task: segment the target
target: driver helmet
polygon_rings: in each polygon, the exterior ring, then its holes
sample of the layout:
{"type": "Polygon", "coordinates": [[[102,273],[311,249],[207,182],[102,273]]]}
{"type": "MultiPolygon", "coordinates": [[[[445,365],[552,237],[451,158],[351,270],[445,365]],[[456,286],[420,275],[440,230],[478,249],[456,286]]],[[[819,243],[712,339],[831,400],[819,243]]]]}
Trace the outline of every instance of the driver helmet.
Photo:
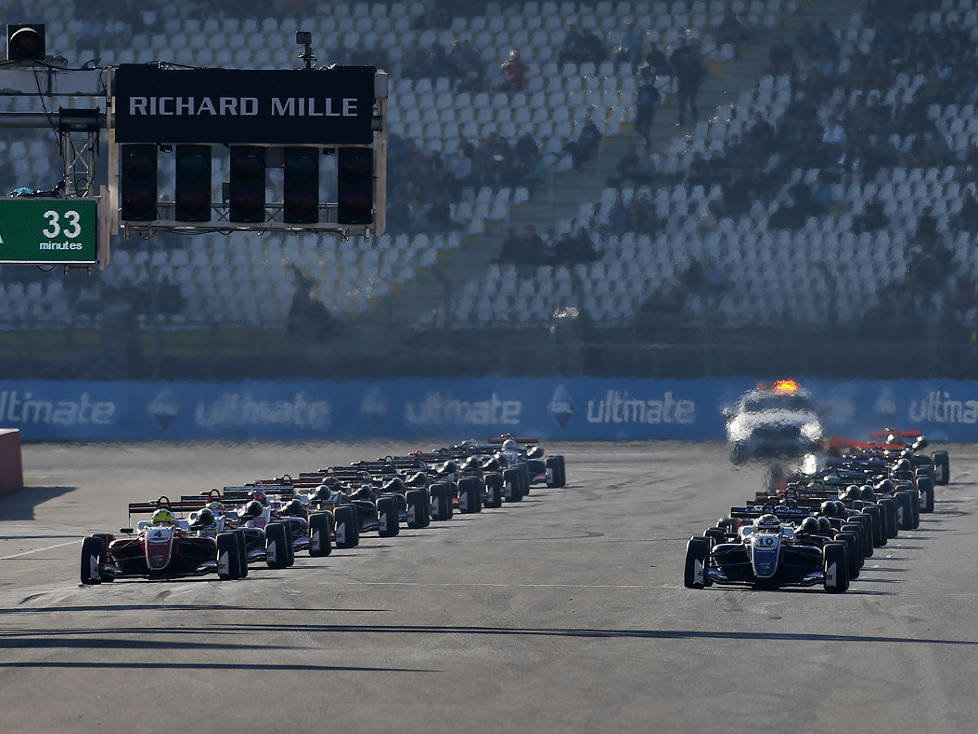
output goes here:
{"type": "Polygon", "coordinates": [[[819,533],[823,535],[830,535],[832,527],[830,520],[826,517],[819,517],[817,520],[819,533]]]}
{"type": "Polygon", "coordinates": [[[211,501],[207,506],[213,514],[223,513],[225,511],[225,507],[223,503],[219,501],[211,501]]]}
{"type": "Polygon", "coordinates": [[[875,489],[877,492],[884,493],[892,493],[894,486],[892,481],[888,478],[884,478],[876,484],[875,489]]]}
{"type": "Polygon", "coordinates": [[[905,448],[901,453],[901,457],[908,460],[909,461],[913,455],[913,451],[909,448],[905,448]]]}
{"type": "Polygon", "coordinates": [[[442,474],[452,474],[458,472],[458,464],[453,460],[449,460],[444,463],[442,470],[442,474]]]}
{"type": "Polygon", "coordinates": [[[330,490],[328,486],[324,484],[320,484],[312,490],[310,494],[310,498],[314,500],[319,500],[324,498],[328,498],[330,494],[330,490]]]}
{"type": "Polygon", "coordinates": [[[527,450],[527,454],[528,458],[533,458],[535,459],[543,457],[543,449],[539,446],[534,446],[527,450]]]}
{"type": "Polygon", "coordinates": [[[820,509],[821,514],[827,517],[831,517],[835,516],[835,507],[834,502],[827,500],[821,504],[820,509]]]}
{"type": "Polygon", "coordinates": [[[255,490],[252,494],[253,500],[258,502],[264,506],[268,504],[267,495],[261,490],[255,490]]]}
{"type": "Polygon", "coordinates": [[[755,523],[755,527],[758,529],[780,529],[780,521],[776,515],[772,513],[767,513],[760,516],[755,523]]]}
{"type": "Polygon", "coordinates": [[[215,522],[215,515],[209,507],[205,507],[197,513],[191,526],[194,528],[204,528],[209,526],[215,522]]]}
{"type": "Polygon", "coordinates": [[[875,496],[875,492],[871,486],[867,484],[860,487],[859,498],[860,499],[867,502],[874,502],[876,498],[875,496]]]}
{"type": "Polygon", "coordinates": [[[463,463],[461,467],[463,471],[478,471],[480,468],[480,463],[478,457],[474,456],[469,456],[463,463]]]}
{"type": "Polygon", "coordinates": [[[835,516],[841,518],[847,517],[847,509],[842,501],[836,500],[834,503],[836,507],[836,512],[835,516]]]}
{"type": "Polygon", "coordinates": [[[860,488],[856,485],[849,485],[846,489],[842,497],[844,500],[849,501],[858,500],[860,496],[860,488]]]}
{"type": "Polygon", "coordinates": [[[802,533],[815,534],[818,532],[819,526],[818,520],[814,517],[806,517],[801,523],[798,531],[802,533]]]}
{"type": "Polygon", "coordinates": [[[905,458],[900,458],[896,463],[894,467],[895,470],[903,470],[908,471],[912,469],[911,465],[909,460],[905,458]]]}
{"type": "Polygon", "coordinates": [[[292,498],[281,510],[282,515],[295,516],[301,516],[304,512],[304,507],[301,501],[297,498],[292,498]]]}
{"type": "Polygon", "coordinates": [[[256,500],[250,500],[245,506],[242,513],[242,516],[248,518],[256,518],[262,515],[264,510],[260,501],[256,500]]]}
{"type": "Polygon", "coordinates": [[[170,509],[163,507],[159,507],[154,513],[152,517],[152,525],[175,525],[176,519],[173,513],[170,509]]]}
{"type": "Polygon", "coordinates": [[[519,444],[515,440],[511,439],[506,439],[502,445],[502,450],[505,452],[518,452],[519,448],[519,444]]]}

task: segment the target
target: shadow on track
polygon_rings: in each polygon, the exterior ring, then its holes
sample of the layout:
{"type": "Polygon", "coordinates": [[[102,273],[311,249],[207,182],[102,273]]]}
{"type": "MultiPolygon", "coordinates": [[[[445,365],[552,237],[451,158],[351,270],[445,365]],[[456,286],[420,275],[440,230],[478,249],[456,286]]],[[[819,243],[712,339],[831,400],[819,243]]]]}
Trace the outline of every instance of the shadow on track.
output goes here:
{"type": "Polygon", "coordinates": [[[132,669],[144,674],[149,670],[161,669],[172,670],[219,670],[286,671],[339,672],[442,673],[437,669],[397,668],[391,667],[341,666],[302,664],[240,663],[184,662],[162,662],[155,660],[151,662],[82,662],[70,661],[0,662],[0,669],[6,668],[35,669],[43,668],[92,669],[132,669]]]}
{"type": "Polygon", "coordinates": [[[122,604],[34,607],[0,608],[0,614],[19,614],[97,612],[101,613],[119,611],[158,611],[163,610],[186,611],[216,611],[251,612],[286,612],[297,613],[320,612],[391,612],[387,609],[338,608],[253,607],[237,605],[172,604],[159,603],[157,604],[122,604]]]}
{"type": "Polygon", "coordinates": [[[42,486],[40,487],[25,487],[19,490],[3,496],[3,500],[0,504],[0,521],[35,520],[34,508],[38,505],[67,493],[74,491],[77,487],[69,486],[56,486],[50,487],[42,486]]]}
{"type": "Polygon", "coordinates": [[[231,624],[225,626],[243,631],[268,632],[294,631],[309,634],[351,633],[358,634],[413,634],[531,636],[639,639],[682,639],[781,640],[796,641],[904,643],[978,646],[978,640],[946,640],[930,638],[907,638],[873,635],[800,633],[758,632],[743,631],[737,632],[694,630],[637,630],[573,628],[514,628],[450,626],[398,625],[330,625],[308,624],[291,625],[285,624],[231,624]]]}

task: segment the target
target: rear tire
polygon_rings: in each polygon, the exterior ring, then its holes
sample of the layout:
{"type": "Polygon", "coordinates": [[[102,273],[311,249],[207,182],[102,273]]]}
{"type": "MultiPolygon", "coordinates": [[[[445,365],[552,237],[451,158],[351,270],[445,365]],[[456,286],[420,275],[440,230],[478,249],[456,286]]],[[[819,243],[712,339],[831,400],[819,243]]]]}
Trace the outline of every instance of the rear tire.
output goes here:
{"type": "Polygon", "coordinates": [[[934,501],[935,497],[934,484],[929,477],[920,477],[917,481],[917,489],[920,498],[919,502],[920,512],[929,513],[934,512],[934,501]]]}
{"type": "Polygon", "coordinates": [[[859,549],[857,536],[853,533],[849,532],[840,532],[836,534],[835,541],[845,543],[849,578],[852,579],[858,578],[860,566],[858,553],[859,549]]]}
{"type": "Polygon", "coordinates": [[[486,493],[485,507],[490,508],[498,508],[502,506],[503,500],[503,483],[502,476],[498,473],[493,472],[485,475],[486,493]]]}
{"type": "Polygon", "coordinates": [[[459,505],[459,509],[462,514],[469,514],[481,512],[482,506],[482,485],[481,480],[477,477],[464,477],[458,481],[459,505]]]}
{"type": "Polygon", "coordinates": [[[437,521],[444,521],[452,518],[452,503],[448,484],[442,483],[437,483],[431,486],[431,519],[437,521]]]}
{"type": "Polygon", "coordinates": [[[309,535],[310,539],[309,544],[309,553],[310,557],[321,557],[330,556],[332,549],[332,543],[330,537],[330,514],[326,512],[310,514],[308,518],[309,535]]]}
{"type": "Polygon", "coordinates": [[[530,474],[528,464],[525,462],[519,462],[516,467],[520,474],[523,496],[529,496],[531,491],[530,482],[530,474]]]}
{"type": "Polygon", "coordinates": [[[897,514],[895,500],[891,498],[887,497],[878,502],[884,517],[886,533],[887,539],[898,537],[897,514]]]}
{"type": "Polygon", "coordinates": [[[105,561],[106,547],[104,539],[97,536],[91,536],[84,539],[81,554],[80,577],[81,583],[85,585],[99,585],[102,581],[101,568],[105,561]]]}
{"type": "Polygon", "coordinates": [[[219,533],[216,539],[217,561],[217,572],[219,580],[229,580],[241,578],[239,542],[236,534],[232,532],[219,533]]]}
{"type": "Polygon", "coordinates": [[[912,496],[909,492],[900,491],[895,494],[895,499],[897,504],[899,525],[901,530],[909,530],[913,529],[913,503],[917,502],[917,498],[912,496]]]}
{"type": "Polygon", "coordinates": [[[381,537],[393,537],[399,535],[399,510],[396,497],[380,497],[377,502],[378,517],[380,524],[378,528],[378,535],[381,537]]]}
{"type": "Polygon", "coordinates": [[[413,489],[406,492],[407,517],[408,516],[407,526],[412,529],[420,529],[426,527],[430,522],[429,512],[430,510],[430,501],[426,490],[422,489],[413,489]]]}
{"type": "Polygon", "coordinates": [[[848,590],[849,586],[848,561],[846,555],[846,548],[844,544],[832,542],[826,544],[823,548],[823,570],[825,577],[823,583],[826,593],[842,593],[848,590]]]}
{"type": "Polygon", "coordinates": [[[265,526],[266,558],[266,565],[272,569],[281,569],[289,566],[289,554],[287,549],[292,545],[286,526],[281,523],[273,522],[265,526]]]}
{"type": "Polygon", "coordinates": [[[687,545],[684,575],[684,587],[689,588],[701,589],[710,585],[708,574],[708,565],[710,553],[710,540],[705,537],[694,537],[690,538],[687,545]]]}
{"type": "Polygon", "coordinates": [[[710,540],[713,546],[726,541],[726,537],[723,529],[715,527],[713,528],[708,528],[703,535],[710,540]]]}
{"type": "Polygon", "coordinates": [[[334,517],[336,544],[337,549],[346,549],[356,547],[358,539],[358,522],[355,508],[351,505],[342,505],[335,508],[333,513],[334,517]]]}
{"type": "Polygon", "coordinates": [[[940,485],[948,485],[950,478],[949,457],[946,451],[935,451],[932,455],[935,470],[934,479],[934,483],[940,485]]]}
{"type": "Polygon", "coordinates": [[[864,508],[863,512],[872,518],[872,527],[874,547],[880,547],[885,546],[887,541],[884,521],[882,509],[878,505],[874,504],[864,508]]]}
{"type": "Polygon", "coordinates": [[[239,562],[240,578],[247,578],[249,571],[246,534],[242,529],[233,530],[235,536],[236,536],[239,554],[239,562]]]}
{"type": "Polygon", "coordinates": [[[521,484],[518,470],[513,468],[503,470],[502,477],[505,497],[508,502],[519,502],[524,498],[521,489],[521,484]]]}

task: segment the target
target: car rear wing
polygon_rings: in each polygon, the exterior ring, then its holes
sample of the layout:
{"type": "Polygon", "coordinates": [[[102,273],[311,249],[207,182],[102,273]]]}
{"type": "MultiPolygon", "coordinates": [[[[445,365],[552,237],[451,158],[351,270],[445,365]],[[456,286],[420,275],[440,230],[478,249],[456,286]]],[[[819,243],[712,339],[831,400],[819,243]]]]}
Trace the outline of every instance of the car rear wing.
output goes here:
{"type": "Polygon", "coordinates": [[[501,444],[506,440],[512,439],[521,444],[540,444],[540,438],[533,436],[515,436],[511,434],[500,434],[500,435],[488,438],[489,444],[501,444]]]}
{"type": "Polygon", "coordinates": [[[174,512],[189,512],[202,509],[208,500],[203,496],[198,497],[181,497],[181,501],[161,503],[156,501],[136,502],[132,502],[128,504],[128,511],[130,515],[139,514],[153,514],[157,509],[166,508],[174,512]]]}
{"type": "Polygon", "coordinates": [[[811,513],[808,509],[781,507],[773,506],[773,503],[765,506],[754,506],[732,507],[730,511],[730,517],[748,519],[757,518],[764,514],[775,514],[778,518],[787,520],[802,519],[811,515],[811,513]]]}
{"type": "Polygon", "coordinates": [[[876,438],[884,438],[891,435],[907,438],[918,438],[923,435],[922,431],[916,430],[883,429],[883,430],[872,431],[869,436],[876,438]]]}

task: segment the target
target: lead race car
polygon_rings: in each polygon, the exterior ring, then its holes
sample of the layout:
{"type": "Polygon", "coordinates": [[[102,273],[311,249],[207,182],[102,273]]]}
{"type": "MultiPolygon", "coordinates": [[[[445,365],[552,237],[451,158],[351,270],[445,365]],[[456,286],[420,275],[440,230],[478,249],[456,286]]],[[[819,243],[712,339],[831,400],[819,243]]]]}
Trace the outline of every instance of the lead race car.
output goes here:
{"type": "Polygon", "coordinates": [[[851,564],[848,559],[846,545],[827,538],[817,543],[797,536],[792,521],[801,522],[812,514],[802,509],[776,508],[768,506],[763,508],[744,507],[731,509],[731,517],[754,519],[750,524],[740,526],[733,540],[714,543],[714,537],[691,537],[687,545],[683,584],[688,588],[702,589],[713,584],[736,584],[762,588],[776,588],[786,586],[812,586],[821,584],[827,593],[843,593],[849,588],[851,564]]]}
{"type": "Polygon", "coordinates": [[[110,533],[97,533],[84,539],[81,556],[80,579],[84,585],[93,585],[125,578],[167,579],[216,573],[221,580],[244,578],[248,573],[244,539],[241,534],[225,530],[222,523],[216,523],[216,533],[207,532],[215,519],[210,512],[200,512],[189,521],[175,517],[177,512],[202,511],[204,503],[201,498],[192,502],[171,502],[165,495],[152,502],[129,503],[129,515],[152,513],[152,520],[119,530],[128,536],[121,539],[110,533]]]}

